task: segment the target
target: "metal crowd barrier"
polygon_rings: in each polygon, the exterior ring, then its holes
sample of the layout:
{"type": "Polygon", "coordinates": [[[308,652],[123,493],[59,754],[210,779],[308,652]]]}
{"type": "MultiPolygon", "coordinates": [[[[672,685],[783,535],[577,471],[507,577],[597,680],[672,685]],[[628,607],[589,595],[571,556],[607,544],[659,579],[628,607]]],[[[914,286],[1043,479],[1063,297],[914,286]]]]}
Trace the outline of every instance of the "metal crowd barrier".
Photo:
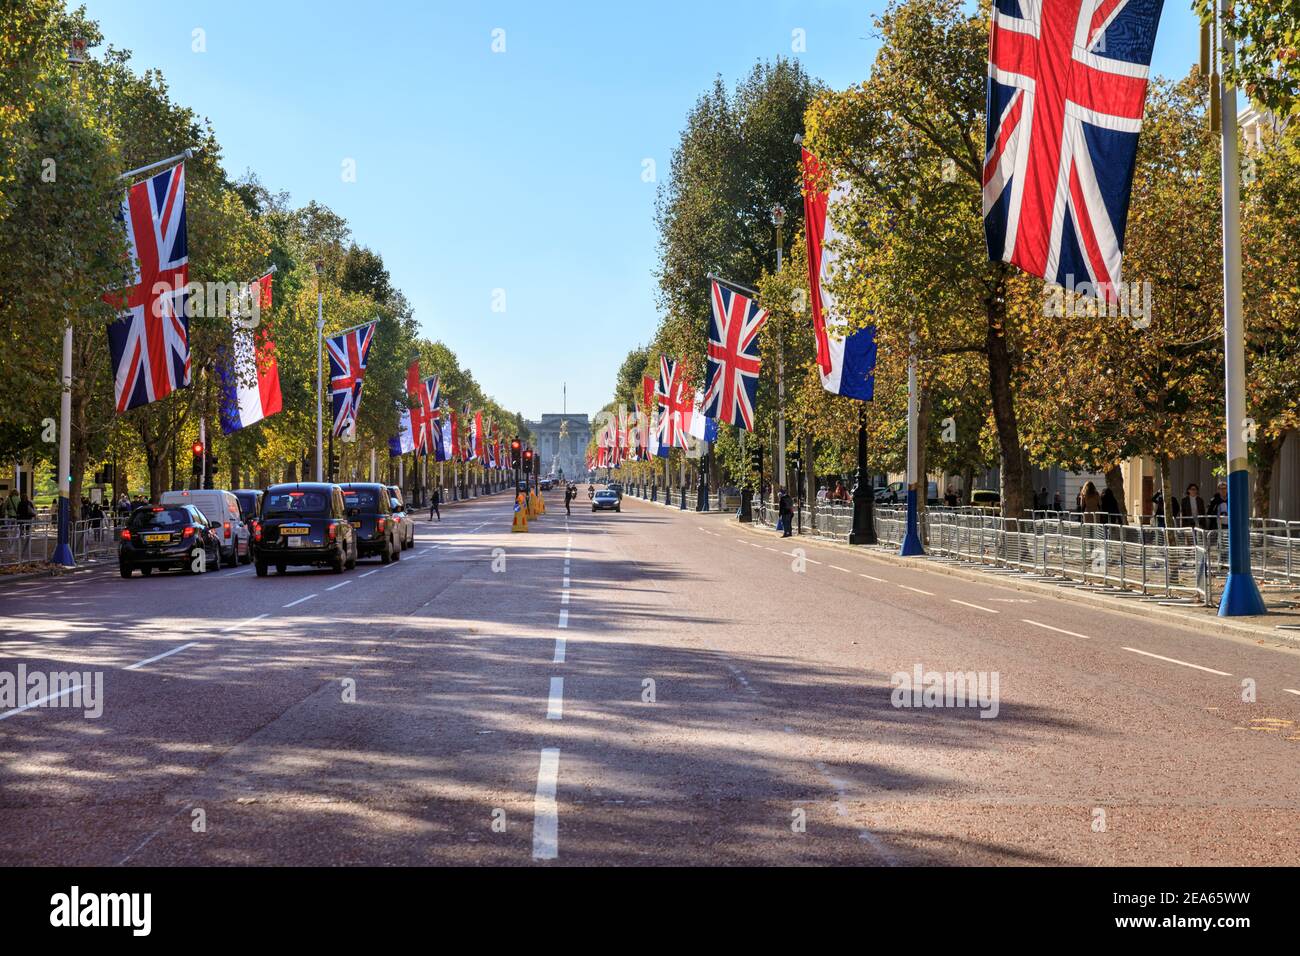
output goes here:
{"type": "MultiPolygon", "coordinates": [[[[46,516],[29,521],[8,520],[0,524],[0,567],[32,563],[37,564],[48,562],[53,555],[58,543],[57,523],[46,516]]],[[[117,532],[120,526],[115,515],[106,515],[101,519],[85,519],[73,522],[70,531],[70,544],[76,563],[115,552],[117,532]]]]}

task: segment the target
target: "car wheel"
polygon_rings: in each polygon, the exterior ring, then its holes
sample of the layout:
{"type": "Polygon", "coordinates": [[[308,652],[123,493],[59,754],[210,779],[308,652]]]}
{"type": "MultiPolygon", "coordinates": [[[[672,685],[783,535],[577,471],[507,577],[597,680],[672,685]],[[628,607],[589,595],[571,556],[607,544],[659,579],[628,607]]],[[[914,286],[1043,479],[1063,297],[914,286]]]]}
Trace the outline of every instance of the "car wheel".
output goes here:
{"type": "Polygon", "coordinates": [[[391,563],[393,560],[393,553],[391,547],[386,543],[381,555],[381,563],[386,565],[391,563]]]}
{"type": "Polygon", "coordinates": [[[331,570],[336,574],[340,574],[344,571],[345,561],[344,553],[341,549],[338,554],[330,563],[331,570]]]}
{"type": "Polygon", "coordinates": [[[286,573],[287,568],[284,563],[277,563],[276,567],[276,571],[278,575],[282,575],[286,573]]]}
{"type": "Polygon", "coordinates": [[[142,566],[140,569],[142,576],[147,577],[151,575],[153,571],[153,568],[149,566],[142,566]]]}
{"type": "Polygon", "coordinates": [[[132,575],[133,569],[131,565],[123,563],[118,567],[122,578],[130,578],[132,575]]]}
{"type": "Polygon", "coordinates": [[[358,557],[356,545],[354,541],[348,558],[344,566],[349,570],[354,570],[357,564],[358,557]]]}
{"type": "Polygon", "coordinates": [[[265,577],[268,573],[268,565],[262,561],[258,561],[256,564],[256,575],[259,577],[265,577]]]}
{"type": "Polygon", "coordinates": [[[218,550],[218,568],[223,564],[228,567],[235,567],[238,563],[237,545],[231,547],[231,549],[228,557],[224,557],[218,550]]]}
{"type": "Polygon", "coordinates": [[[395,549],[393,554],[394,560],[400,560],[404,549],[403,545],[399,543],[395,549]]]}

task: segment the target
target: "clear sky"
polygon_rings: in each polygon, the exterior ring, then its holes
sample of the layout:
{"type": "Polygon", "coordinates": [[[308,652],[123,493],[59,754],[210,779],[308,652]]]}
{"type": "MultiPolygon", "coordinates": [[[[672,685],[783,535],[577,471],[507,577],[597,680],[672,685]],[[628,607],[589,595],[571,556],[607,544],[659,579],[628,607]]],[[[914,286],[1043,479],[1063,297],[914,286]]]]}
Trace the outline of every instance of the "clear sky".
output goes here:
{"type": "MultiPolygon", "coordinates": [[[[885,0],[657,0],[462,2],[400,0],[83,0],[111,44],[133,50],[135,69],[161,68],[176,100],[212,120],[232,178],[252,168],[271,191],[288,190],[295,205],[316,198],[349,219],[356,240],[381,253],[395,285],[408,295],[425,335],[445,341],[497,401],[532,418],[561,409],[561,383],[568,382],[568,410],[593,412],[611,398],[616,370],[628,350],[649,341],[657,322],[653,209],[656,185],[642,180],[649,159],[662,180],[687,111],[718,73],[731,85],[760,59],[797,55],[809,73],[837,89],[865,79],[877,45],[870,21],[885,0]],[[343,181],[344,160],[355,160],[356,182],[343,181]],[[206,52],[194,52],[194,30],[202,29],[206,52]],[[805,50],[791,49],[800,30],[805,50]]],[[[1157,74],[1183,76],[1197,56],[1197,27],[1188,0],[1171,0],[1165,7],[1152,66],[1157,74]]]]}

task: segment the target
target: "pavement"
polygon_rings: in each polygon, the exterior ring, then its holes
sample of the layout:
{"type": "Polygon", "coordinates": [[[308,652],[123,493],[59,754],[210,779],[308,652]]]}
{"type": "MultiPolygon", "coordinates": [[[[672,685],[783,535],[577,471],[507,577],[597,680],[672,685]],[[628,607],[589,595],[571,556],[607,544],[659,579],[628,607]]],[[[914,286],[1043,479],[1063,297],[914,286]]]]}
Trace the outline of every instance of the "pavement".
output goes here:
{"type": "Polygon", "coordinates": [[[417,547],[389,566],[370,560],[341,575],[304,568],[258,580],[250,568],[122,580],[112,567],[78,575],[7,582],[0,588],[0,673],[74,671],[103,676],[103,715],[67,707],[0,708],[0,862],[11,864],[156,865],[190,864],[403,865],[795,864],[908,865],[1019,864],[1294,865],[1300,857],[1300,651],[1281,644],[1205,633],[1182,625],[918,566],[890,564],[834,546],[741,529],[725,515],[676,511],[625,497],[622,513],[591,513],[581,496],[567,519],[558,491],[526,534],[511,534],[508,496],[468,500],[417,526],[417,547]],[[972,701],[896,687],[918,671],[983,689],[972,701]]]}

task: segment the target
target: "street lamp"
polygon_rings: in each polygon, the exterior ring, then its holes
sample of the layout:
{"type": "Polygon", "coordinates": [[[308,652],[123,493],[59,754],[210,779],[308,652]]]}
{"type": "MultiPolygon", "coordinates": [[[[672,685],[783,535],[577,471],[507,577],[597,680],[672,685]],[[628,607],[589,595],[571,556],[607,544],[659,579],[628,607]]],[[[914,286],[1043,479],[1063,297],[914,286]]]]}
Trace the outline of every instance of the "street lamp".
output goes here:
{"type": "Polygon", "coordinates": [[[852,492],[853,506],[852,528],[849,537],[849,543],[855,545],[876,544],[878,540],[874,524],[874,497],[868,476],[866,463],[867,449],[866,404],[859,402],[858,423],[857,467],[854,487],[852,492]]]}
{"type": "Polygon", "coordinates": [[[322,287],[324,264],[322,258],[315,261],[315,270],[317,278],[318,304],[318,314],[316,323],[317,337],[317,388],[316,443],[316,481],[320,483],[323,479],[323,384],[323,291],[322,287]]]}
{"type": "MultiPolygon", "coordinates": [[[[786,485],[786,433],[784,413],[784,384],[783,337],[778,327],[777,375],[778,393],[778,450],[776,466],[777,470],[777,487],[784,489],[786,485]]],[[[772,206],[770,212],[771,220],[776,230],[776,263],[777,273],[781,271],[783,263],[783,249],[782,232],[786,214],[784,207],[778,203],[772,206]]]]}

